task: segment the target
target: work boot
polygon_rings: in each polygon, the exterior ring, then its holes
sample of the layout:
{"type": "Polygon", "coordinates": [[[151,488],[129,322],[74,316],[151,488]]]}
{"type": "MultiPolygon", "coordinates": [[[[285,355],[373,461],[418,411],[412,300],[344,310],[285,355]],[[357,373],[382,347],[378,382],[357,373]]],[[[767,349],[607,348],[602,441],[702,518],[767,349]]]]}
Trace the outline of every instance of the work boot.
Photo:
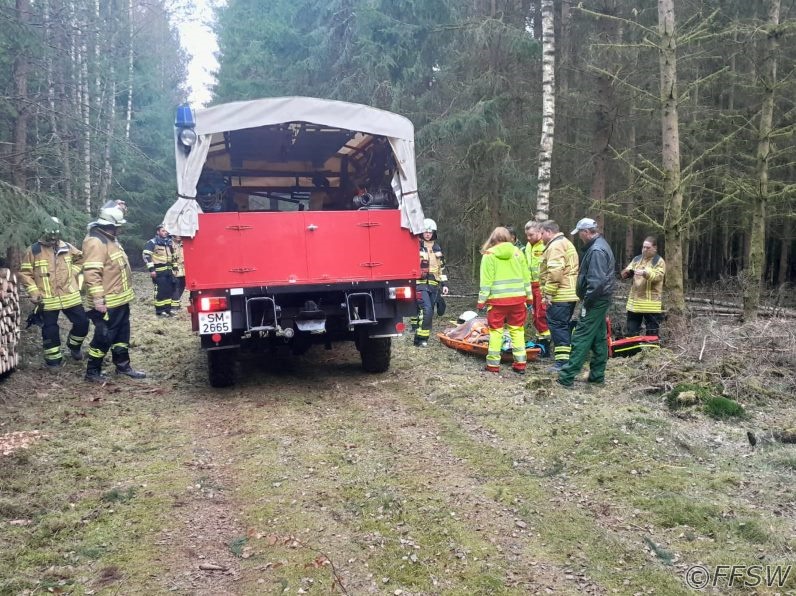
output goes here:
{"type": "Polygon", "coordinates": [[[116,374],[122,374],[134,379],[141,379],[146,378],[146,373],[133,369],[129,361],[116,365],[116,374]]]}
{"type": "Polygon", "coordinates": [[[64,366],[64,362],[62,358],[58,360],[49,360],[45,361],[47,369],[50,370],[57,370],[64,366]]]}
{"type": "Polygon", "coordinates": [[[83,354],[80,348],[73,349],[71,348],[69,349],[71,356],[75,361],[79,361],[83,360],[83,354]]]}
{"type": "Polygon", "coordinates": [[[547,368],[545,372],[553,374],[557,374],[563,368],[566,363],[566,361],[558,361],[553,365],[547,368]]]}
{"type": "Polygon", "coordinates": [[[517,374],[522,375],[524,375],[526,371],[526,363],[514,363],[512,366],[512,371],[517,374]]]}
{"type": "Polygon", "coordinates": [[[169,318],[171,315],[164,311],[165,312],[161,312],[155,314],[157,315],[155,316],[165,318],[169,318]]]}
{"type": "Polygon", "coordinates": [[[550,338],[539,338],[536,342],[539,347],[540,347],[541,351],[540,355],[543,359],[551,356],[551,342],[550,338]]]}
{"type": "Polygon", "coordinates": [[[88,382],[99,383],[105,383],[110,379],[106,374],[101,372],[101,370],[92,369],[88,369],[83,379],[88,382]]]}

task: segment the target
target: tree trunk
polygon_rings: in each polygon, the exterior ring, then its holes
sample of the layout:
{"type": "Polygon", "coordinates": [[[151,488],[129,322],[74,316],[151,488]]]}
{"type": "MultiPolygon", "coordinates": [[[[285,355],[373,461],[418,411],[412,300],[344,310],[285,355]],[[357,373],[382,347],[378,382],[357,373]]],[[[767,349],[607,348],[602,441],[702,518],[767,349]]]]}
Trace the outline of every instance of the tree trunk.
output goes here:
{"type": "MultiPolygon", "coordinates": [[[[603,73],[599,73],[594,76],[595,80],[596,105],[595,114],[595,125],[592,143],[592,179],[590,197],[597,210],[597,218],[600,228],[604,227],[604,203],[608,189],[608,168],[611,137],[614,125],[614,116],[616,112],[613,82],[613,77],[603,73]]],[[[618,42],[616,20],[609,18],[598,18],[599,34],[598,40],[602,44],[614,44],[618,42]]],[[[615,4],[613,0],[605,0],[601,8],[602,14],[615,15],[615,4]]],[[[601,61],[604,68],[611,68],[612,64],[607,51],[598,51],[597,55],[603,58],[601,61]]]]}
{"type": "MultiPolygon", "coordinates": [[[[13,145],[11,158],[12,176],[12,183],[24,192],[27,186],[27,166],[26,162],[29,106],[28,105],[28,91],[29,59],[26,41],[21,41],[13,62],[13,72],[15,115],[13,129],[13,145]]],[[[30,0],[16,0],[16,18],[22,30],[21,35],[27,36],[27,26],[30,14],[30,0]]]]}
{"type": "Polygon", "coordinates": [[[790,251],[792,240],[791,236],[792,232],[792,220],[789,218],[784,218],[783,235],[780,245],[780,255],[777,282],[780,285],[789,281],[790,251]]]}
{"type": "Polygon", "coordinates": [[[674,0],[658,0],[658,18],[660,37],[660,90],[661,104],[663,189],[667,273],[665,281],[668,298],[668,310],[670,318],[677,327],[685,311],[683,270],[683,243],[686,229],[683,219],[683,197],[681,185],[676,48],[674,0]]]}
{"type": "Polygon", "coordinates": [[[130,141],[130,131],[132,115],[133,89],[134,60],[133,41],[133,0],[128,0],[128,53],[127,92],[127,105],[125,117],[125,140],[130,141]]]}
{"type": "Polygon", "coordinates": [[[549,218],[550,200],[550,181],[554,135],[555,115],[555,52],[553,0],[541,0],[542,22],[542,46],[543,50],[542,63],[543,98],[542,107],[542,131],[539,154],[538,185],[536,212],[536,219],[542,221],[549,218]]]}
{"type": "MultiPolygon", "coordinates": [[[[17,50],[13,63],[14,104],[16,113],[14,117],[12,137],[11,171],[12,181],[15,186],[24,192],[27,187],[27,165],[26,161],[28,125],[28,90],[29,60],[28,51],[23,40],[17,50]]],[[[15,17],[23,30],[27,29],[30,12],[30,0],[16,0],[16,13],[15,17]]],[[[8,267],[12,270],[18,270],[21,262],[21,252],[19,246],[9,245],[6,251],[6,260],[8,267]]],[[[23,35],[27,35],[27,31],[23,31],[23,35]]]]}
{"type": "Polygon", "coordinates": [[[768,194],[768,161],[771,153],[770,140],[772,129],[774,105],[774,90],[776,83],[777,58],[780,11],[780,0],[768,0],[768,13],[767,34],[764,44],[764,61],[760,81],[763,97],[758,134],[757,165],[758,187],[751,200],[751,218],[749,248],[747,255],[747,267],[744,277],[743,308],[745,320],[756,320],[760,300],[761,284],[765,259],[765,235],[768,194]]]}

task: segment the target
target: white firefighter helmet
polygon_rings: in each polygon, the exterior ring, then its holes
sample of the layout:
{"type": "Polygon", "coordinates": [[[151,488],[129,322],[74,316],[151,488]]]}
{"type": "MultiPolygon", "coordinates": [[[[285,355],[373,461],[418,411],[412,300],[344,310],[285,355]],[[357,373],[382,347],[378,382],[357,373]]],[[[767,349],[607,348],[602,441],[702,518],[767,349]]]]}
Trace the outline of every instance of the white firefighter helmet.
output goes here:
{"type": "Polygon", "coordinates": [[[434,220],[429,218],[425,218],[423,222],[423,232],[437,232],[437,225],[434,220]]]}
{"type": "Polygon", "coordinates": [[[126,223],[123,210],[117,206],[110,207],[104,207],[100,210],[98,218],[93,224],[100,226],[106,226],[111,225],[118,227],[126,223]]]}
{"type": "Polygon", "coordinates": [[[477,317],[478,316],[476,312],[471,310],[467,310],[469,311],[465,311],[458,317],[457,322],[461,324],[465,323],[477,317]]]}

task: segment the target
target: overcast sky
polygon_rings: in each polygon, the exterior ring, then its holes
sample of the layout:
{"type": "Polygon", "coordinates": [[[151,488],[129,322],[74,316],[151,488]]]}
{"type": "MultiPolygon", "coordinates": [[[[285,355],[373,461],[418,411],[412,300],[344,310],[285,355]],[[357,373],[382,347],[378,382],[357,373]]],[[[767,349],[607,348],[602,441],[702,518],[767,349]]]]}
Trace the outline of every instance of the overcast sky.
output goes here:
{"type": "Polygon", "coordinates": [[[213,7],[224,4],[224,0],[193,0],[194,10],[177,10],[173,13],[175,23],[179,31],[182,45],[190,55],[190,61],[188,71],[188,85],[190,89],[190,103],[196,107],[207,105],[210,99],[210,88],[214,82],[213,74],[218,65],[215,54],[218,50],[216,39],[210,27],[213,17],[213,7]]]}

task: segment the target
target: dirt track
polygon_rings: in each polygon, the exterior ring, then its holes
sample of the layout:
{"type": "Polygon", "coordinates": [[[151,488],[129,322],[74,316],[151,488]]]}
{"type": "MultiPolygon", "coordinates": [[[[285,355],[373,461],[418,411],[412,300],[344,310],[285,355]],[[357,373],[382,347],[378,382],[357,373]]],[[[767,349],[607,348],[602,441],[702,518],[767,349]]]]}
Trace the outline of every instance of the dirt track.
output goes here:
{"type": "MultiPolygon", "coordinates": [[[[115,380],[104,388],[84,385],[77,362],[52,375],[39,367],[36,333],[26,332],[26,367],[0,383],[1,433],[36,429],[45,437],[1,461],[0,487],[0,593],[25,593],[50,588],[70,593],[183,593],[188,594],[323,593],[377,594],[685,593],[684,572],[693,563],[787,562],[796,546],[793,447],[772,445],[754,451],[746,441],[745,425],[708,421],[701,414],[675,418],[661,405],[660,396],[633,393],[626,364],[611,363],[605,389],[554,390],[538,364],[524,379],[505,370],[498,378],[481,372],[482,363],[433,343],[427,350],[414,349],[406,338],[396,340],[392,370],[382,375],[364,375],[351,346],[329,352],[317,346],[301,359],[248,357],[241,363],[237,387],[215,391],[206,386],[204,357],[188,330],[187,315],[168,321],[156,320],[147,305],[147,285],[142,280],[134,316],[134,364],[151,374],[147,381],[115,380]]],[[[758,425],[781,406],[754,405],[758,425]]]]}

